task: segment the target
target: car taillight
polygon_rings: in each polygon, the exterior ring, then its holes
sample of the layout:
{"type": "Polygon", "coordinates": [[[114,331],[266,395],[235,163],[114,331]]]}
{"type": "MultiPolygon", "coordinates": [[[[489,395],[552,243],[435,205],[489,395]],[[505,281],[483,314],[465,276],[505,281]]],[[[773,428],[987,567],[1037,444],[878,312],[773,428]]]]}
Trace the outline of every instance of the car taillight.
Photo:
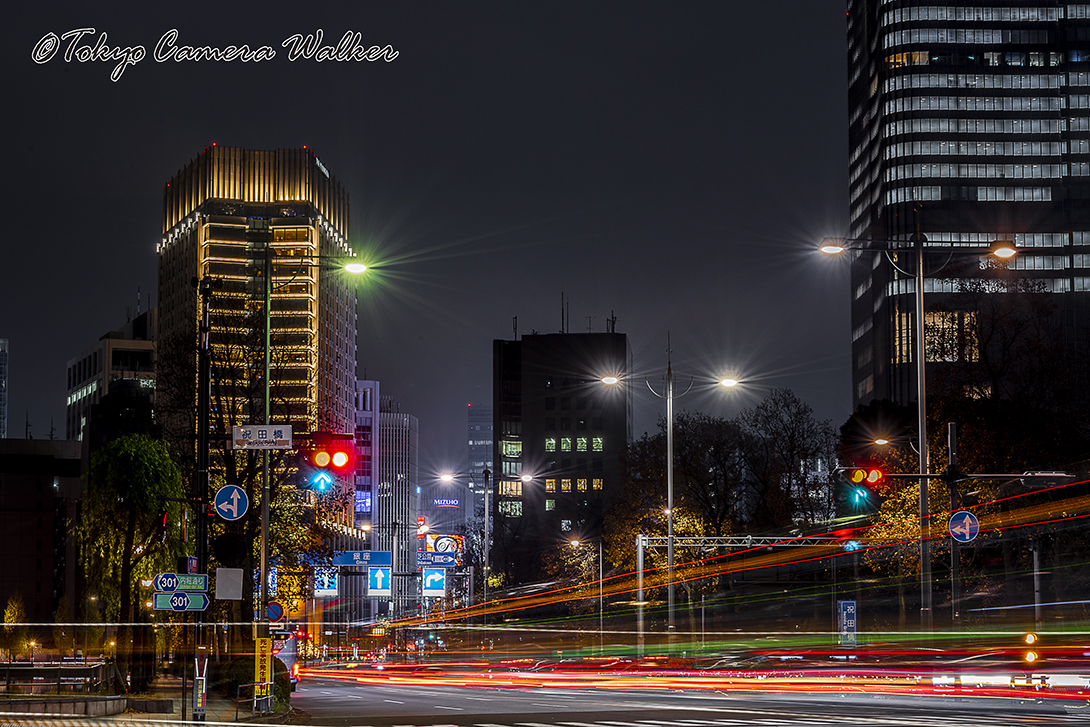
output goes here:
{"type": "Polygon", "coordinates": [[[299,669],[299,665],[300,664],[296,663],[292,665],[292,676],[298,679],[299,669]]]}

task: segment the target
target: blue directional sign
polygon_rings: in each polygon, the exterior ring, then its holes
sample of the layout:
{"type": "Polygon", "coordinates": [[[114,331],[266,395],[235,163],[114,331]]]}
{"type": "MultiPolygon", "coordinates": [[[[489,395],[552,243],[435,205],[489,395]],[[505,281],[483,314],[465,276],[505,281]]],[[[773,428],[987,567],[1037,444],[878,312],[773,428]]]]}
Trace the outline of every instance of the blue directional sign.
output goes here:
{"type": "Polygon", "coordinates": [[[153,604],[155,610],[170,610],[179,612],[188,611],[205,611],[209,604],[209,597],[204,593],[173,592],[175,593],[155,593],[153,604]]]}
{"type": "Polygon", "coordinates": [[[214,506],[217,513],[224,519],[230,521],[238,520],[248,511],[248,497],[243,489],[234,485],[226,485],[217,491],[214,500],[214,506]]]}
{"type": "Polygon", "coordinates": [[[417,551],[417,569],[430,567],[439,568],[449,568],[456,567],[457,563],[457,554],[452,553],[417,551]]]}
{"type": "Polygon", "coordinates": [[[427,597],[443,597],[446,593],[446,571],[442,568],[423,568],[421,572],[422,574],[422,586],[421,595],[427,597]]]}
{"type": "Polygon", "coordinates": [[[978,519],[973,513],[966,511],[960,511],[951,516],[949,523],[949,531],[952,538],[959,542],[964,543],[972,541],[979,533],[980,528],[978,519]]]}
{"type": "Polygon", "coordinates": [[[839,624],[839,644],[846,646],[855,646],[857,642],[857,623],[858,619],[857,604],[856,600],[838,600],[839,624]]]}
{"type": "Polygon", "coordinates": [[[338,551],[334,553],[332,564],[336,566],[367,566],[388,567],[392,566],[392,551],[338,551]]]}
{"type": "Polygon", "coordinates": [[[391,580],[391,567],[369,567],[368,590],[368,596],[373,597],[388,596],[392,595],[391,580]]]}

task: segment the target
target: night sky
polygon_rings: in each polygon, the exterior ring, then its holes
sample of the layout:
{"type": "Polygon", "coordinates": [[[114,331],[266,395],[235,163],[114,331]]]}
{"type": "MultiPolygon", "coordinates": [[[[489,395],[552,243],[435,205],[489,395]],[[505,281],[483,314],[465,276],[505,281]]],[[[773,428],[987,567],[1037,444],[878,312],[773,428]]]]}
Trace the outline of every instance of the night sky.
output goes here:
{"type": "MultiPolygon", "coordinates": [[[[156,302],[156,244],[162,234],[162,190],[169,178],[210,144],[260,149],[309,146],[350,193],[352,245],[376,268],[359,290],[359,376],[381,380],[383,392],[420,420],[421,474],[465,466],[465,405],[491,402],[491,340],[518,334],[558,332],[562,325],[561,295],[570,307],[570,332],[603,331],[611,313],[633,348],[636,371],[657,378],[665,367],[668,334],[678,375],[732,372],[748,381],[745,390],[727,395],[698,387],[676,405],[728,416],[759,401],[767,387],[787,386],[838,427],[850,412],[850,329],[847,267],[813,252],[820,237],[845,234],[847,222],[847,120],[844,4],[830,1],[622,2],[424,2],[111,4],[23,2],[6,9],[3,40],[5,273],[0,295],[0,338],[10,339],[8,436],[41,438],[64,437],[65,363],[127,320],[127,312],[156,302]],[[333,45],[348,31],[360,32],[364,46],[391,46],[399,55],[391,62],[290,60],[283,40],[320,29],[333,45]],[[76,47],[92,47],[105,32],[110,50],[142,45],[147,56],[110,81],[117,61],[65,61],[66,39],[51,60],[37,65],[31,55],[44,35],[94,27],[76,47]],[[180,45],[273,47],[275,59],[257,62],[156,62],[155,43],[174,28],[180,45]]],[[[653,429],[664,404],[649,395],[636,397],[635,435],[653,429]]]]}

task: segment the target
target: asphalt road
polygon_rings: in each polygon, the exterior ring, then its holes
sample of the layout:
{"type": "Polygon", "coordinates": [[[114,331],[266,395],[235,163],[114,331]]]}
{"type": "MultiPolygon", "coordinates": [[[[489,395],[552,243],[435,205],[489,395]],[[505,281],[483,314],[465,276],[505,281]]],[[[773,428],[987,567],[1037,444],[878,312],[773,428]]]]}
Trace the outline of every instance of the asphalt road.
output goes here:
{"type": "Polygon", "coordinates": [[[664,727],[805,726],[1002,727],[1006,725],[1090,725],[1090,706],[1008,700],[943,700],[863,695],[829,695],[825,696],[697,693],[655,690],[641,691],[545,689],[503,689],[415,686],[362,685],[331,680],[303,680],[293,698],[293,706],[305,713],[304,719],[292,721],[332,727],[413,727],[442,726],[477,727],[664,727]]]}

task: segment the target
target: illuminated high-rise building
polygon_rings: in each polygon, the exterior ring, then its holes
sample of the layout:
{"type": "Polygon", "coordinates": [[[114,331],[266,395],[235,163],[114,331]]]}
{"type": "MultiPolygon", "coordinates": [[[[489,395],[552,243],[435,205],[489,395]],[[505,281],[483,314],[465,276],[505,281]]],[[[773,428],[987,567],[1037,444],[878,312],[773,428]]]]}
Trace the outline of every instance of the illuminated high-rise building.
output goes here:
{"type": "MultiPolygon", "coordinates": [[[[996,239],[1012,240],[1021,250],[1010,266],[1053,296],[1056,307],[1056,329],[1070,352],[1085,350],[1088,333],[1083,321],[1090,312],[1090,6],[1032,0],[1016,3],[981,3],[969,0],[848,0],[850,237],[881,241],[905,241],[906,255],[857,254],[851,266],[853,403],[856,407],[881,398],[908,404],[916,398],[914,257],[910,249],[918,226],[926,240],[927,271],[942,265],[950,248],[979,248],[982,258],[996,239]]],[[[927,347],[927,370],[952,362],[950,357],[973,357],[979,342],[966,338],[977,311],[952,306],[950,295],[966,290],[965,282],[980,278],[969,264],[952,275],[928,277],[925,282],[925,334],[964,339],[957,347],[927,347]]]]}
{"type": "MultiPolygon", "coordinates": [[[[163,237],[159,245],[159,338],[162,356],[177,358],[179,350],[195,360],[201,305],[194,282],[207,276],[213,281],[210,310],[215,408],[212,427],[261,422],[262,372],[265,255],[269,246],[273,255],[271,305],[271,421],[291,424],[295,432],[329,431],[350,434],[355,428],[356,299],[349,273],[317,266],[320,257],[343,259],[354,255],[348,243],[349,206],[347,194],[314,152],[305,148],[261,151],[209,146],[168,181],[164,193],[163,237]]],[[[192,399],[192,388],[182,388],[173,405],[192,399]]]]}

